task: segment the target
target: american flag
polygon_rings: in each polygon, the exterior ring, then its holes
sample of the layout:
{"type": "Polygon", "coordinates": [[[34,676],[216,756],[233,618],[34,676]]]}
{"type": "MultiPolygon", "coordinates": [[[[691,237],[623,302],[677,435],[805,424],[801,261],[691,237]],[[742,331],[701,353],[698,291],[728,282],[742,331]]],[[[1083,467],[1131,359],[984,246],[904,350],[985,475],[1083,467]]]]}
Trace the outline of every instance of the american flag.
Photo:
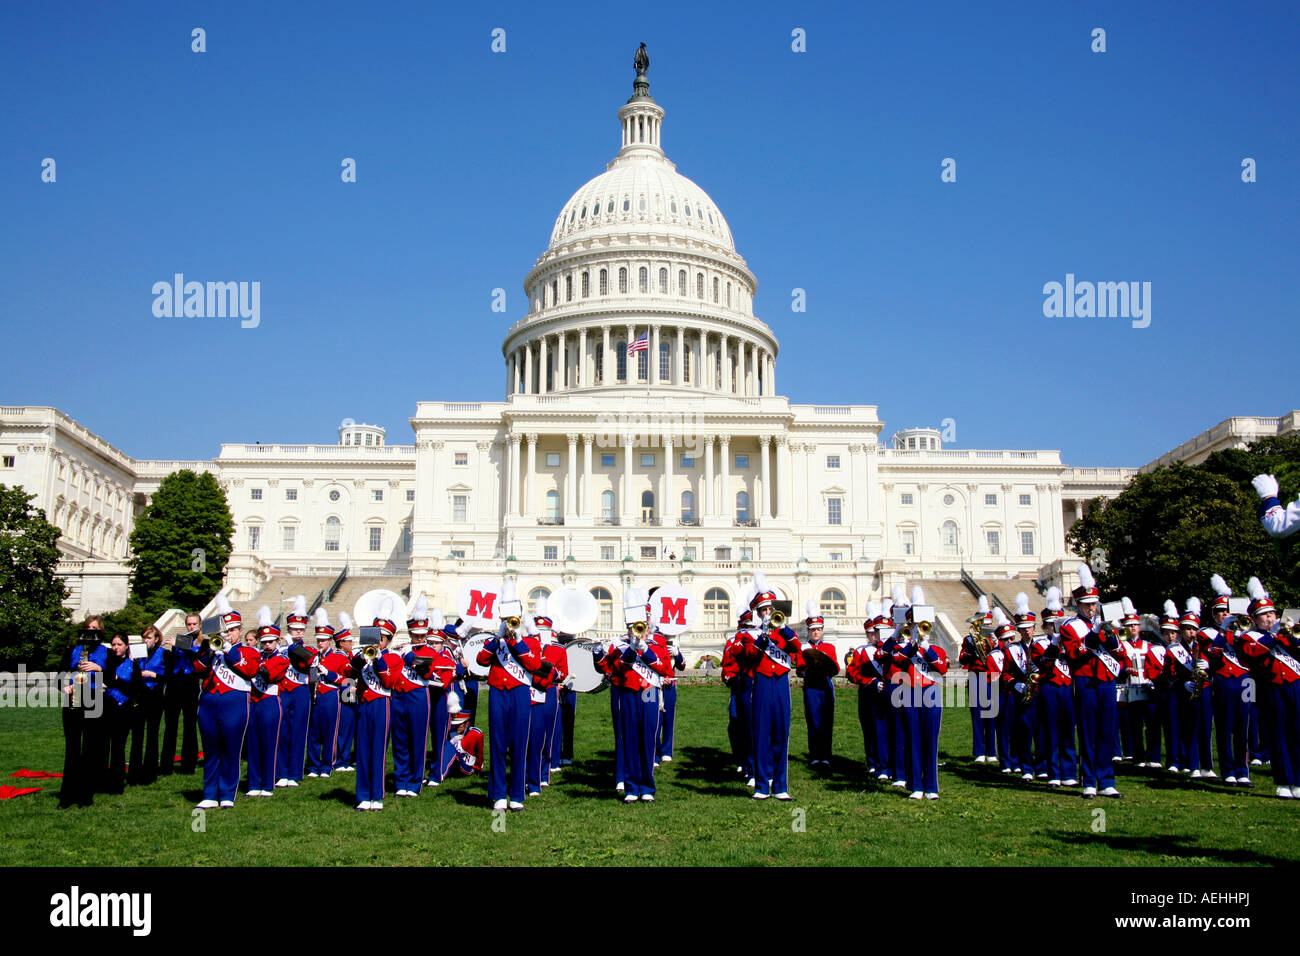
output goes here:
{"type": "Polygon", "coordinates": [[[642,351],[648,351],[648,340],[649,332],[646,331],[628,346],[627,353],[630,358],[635,352],[642,351]]]}

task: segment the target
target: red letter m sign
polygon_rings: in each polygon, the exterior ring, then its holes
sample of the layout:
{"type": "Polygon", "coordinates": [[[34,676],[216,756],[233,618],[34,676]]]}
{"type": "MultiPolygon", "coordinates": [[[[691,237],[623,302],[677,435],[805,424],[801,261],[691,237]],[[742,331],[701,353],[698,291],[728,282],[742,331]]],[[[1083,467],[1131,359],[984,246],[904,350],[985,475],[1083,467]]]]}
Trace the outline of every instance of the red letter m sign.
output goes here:
{"type": "Polygon", "coordinates": [[[470,595],[470,605],[466,612],[466,617],[482,617],[491,618],[493,614],[493,606],[496,596],[495,592],[486,594],[471,588],[470,595]]]}
{"type": "Polygon", "coordinates": [[[665,596],[660,601],[662,609],[660,624],[669,624],[686,625],[685,614],[686,605],[688,599],[684,597],[675,599],[665,596]]]}

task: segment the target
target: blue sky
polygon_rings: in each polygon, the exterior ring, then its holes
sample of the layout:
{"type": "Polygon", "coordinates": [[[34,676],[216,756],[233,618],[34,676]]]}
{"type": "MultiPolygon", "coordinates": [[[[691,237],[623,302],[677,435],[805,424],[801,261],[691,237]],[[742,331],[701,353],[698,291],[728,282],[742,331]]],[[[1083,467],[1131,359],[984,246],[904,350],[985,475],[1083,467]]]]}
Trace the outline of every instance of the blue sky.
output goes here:
{"type": "Polygon", "coordinates": [[[716,200],[760,285],[754,309],[779,336],[778,389],[796,403],[873,403],[891,430],[954,418],[959,447],[1059,448],[1070,465],[1140,465],[1232,414],[1275,415],[1300,404],[1287,338],[1296,334],[1298,11],[1286,4],[736,4],[392,5],[128,3],[0,8],[0,318],[6,357],[0,404],[54,404],[136,458],[211,458],[223,442],[332,442],[344,416],[388,426],[390,441],[407,442],[417,400],[501,400],[504,391],[501,336],[527,309],[521,286],[566,199],[614,155],[637,42],[648,43],[652,94],[667,111],[662,139],[669,157],[716,200]],[[151,286],[180,272],[190,279],[260,281],[261,325],[243,330],[237,319],[155,318],[151,286]],[[1136,330],[1126,318],[1045,318],[1042,285],[1070,274],[1081,280],[1151,282],[1151,326],[1136,330]],[[340,182],[342,158],[357,159],[358,182],[340,182]],[[490,311],[494,287],[507,289],[508,314],[490,311]],[[206,29],[207,53],[191,53],[190,30],[206,29]],[[939,181],[943,158],[957,160],[957,182],[939,181]],[[793,288],[806,289],[807,314],[791,313],[793,288]],[[1242,158],[1256,160],[1258,182],[1241,182],[1242,158]],[[56,159],[57,182],[40,182],[44,157],[56,159]],[[506,53],[490,51],[493,28],[506,29],[506,53]],[[1093,28],[1106,29],[1106,53],[1090,51],[1093,28]],[[791,51],[793,29],[806,30],[806,53],[791,51]]]}

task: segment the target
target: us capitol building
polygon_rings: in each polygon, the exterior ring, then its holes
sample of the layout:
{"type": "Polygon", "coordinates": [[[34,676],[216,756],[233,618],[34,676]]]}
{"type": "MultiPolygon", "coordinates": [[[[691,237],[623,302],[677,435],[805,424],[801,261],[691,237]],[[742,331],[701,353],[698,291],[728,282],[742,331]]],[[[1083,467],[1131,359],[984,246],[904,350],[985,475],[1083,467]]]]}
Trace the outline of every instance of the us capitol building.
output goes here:
{"type": "MultiPolygon", "coordinates": [[[[531,597],[569,584],[593,591],[601,609],[601,628],[619,621],[622,588],[679,582],[693,593],[702,610],[701,631],[729,628],[754,569],[761,568],[801,615],[805,598],[818,600],[831,632],[858,633],[866,600],[887,596],[895,583],[927,582],[935,604],[958,603],[963,572],[1004,597],[1039,582],[1070,584],[1065,532],[1093,497],[1114,497],[1136,468],[1066,468],[1055,450],[948,449],[940,428],[906,428],[888,435],[875,405],[795,404],[777,392],[777,332],[753,312],[757,285],[717,204],[664,155],[664,113],[639,70],[632,97],[618,110],[619,150],[606,168],[563,203],[545,250],[524,278],[529,312],[506,330],[502,344],[504,397],[500,402],[418,402],[407,444],[391,444],[385,427],[344,420],[336,444],[223,444],[215,460],[135,461],[55,408],[0,406],[0,483],[22,484],[59,528],[70,604],[78,613],[122,607],[128,590],[125,564],[133,521],[165,475],[182,468],[212,472],[226,491],[237,530],[226,583],[233,602],[278,602],[277,581],[292,594],[327,585],[347,566],[347,578],[428,596],[432,605],[453,609],[458,582],[467,577],[514,577],[520,594],[531,597]]],[[[1295,429],[1300,412],[1278,419],[1249,419],[1262,434],[1295,429]]]]}

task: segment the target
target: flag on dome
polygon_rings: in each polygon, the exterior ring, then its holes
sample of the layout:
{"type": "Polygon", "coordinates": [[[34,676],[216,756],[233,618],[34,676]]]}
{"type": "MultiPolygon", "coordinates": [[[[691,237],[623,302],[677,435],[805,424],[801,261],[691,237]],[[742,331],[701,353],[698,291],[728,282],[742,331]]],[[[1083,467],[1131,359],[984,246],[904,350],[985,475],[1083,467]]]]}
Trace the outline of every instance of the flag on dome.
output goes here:
{"type": "Polygon", "coordinates": [[[630,358],[635,352],[648,350],[648,337],[649,333],[648,330],[628,346],[627,354],[630,358]]]}

